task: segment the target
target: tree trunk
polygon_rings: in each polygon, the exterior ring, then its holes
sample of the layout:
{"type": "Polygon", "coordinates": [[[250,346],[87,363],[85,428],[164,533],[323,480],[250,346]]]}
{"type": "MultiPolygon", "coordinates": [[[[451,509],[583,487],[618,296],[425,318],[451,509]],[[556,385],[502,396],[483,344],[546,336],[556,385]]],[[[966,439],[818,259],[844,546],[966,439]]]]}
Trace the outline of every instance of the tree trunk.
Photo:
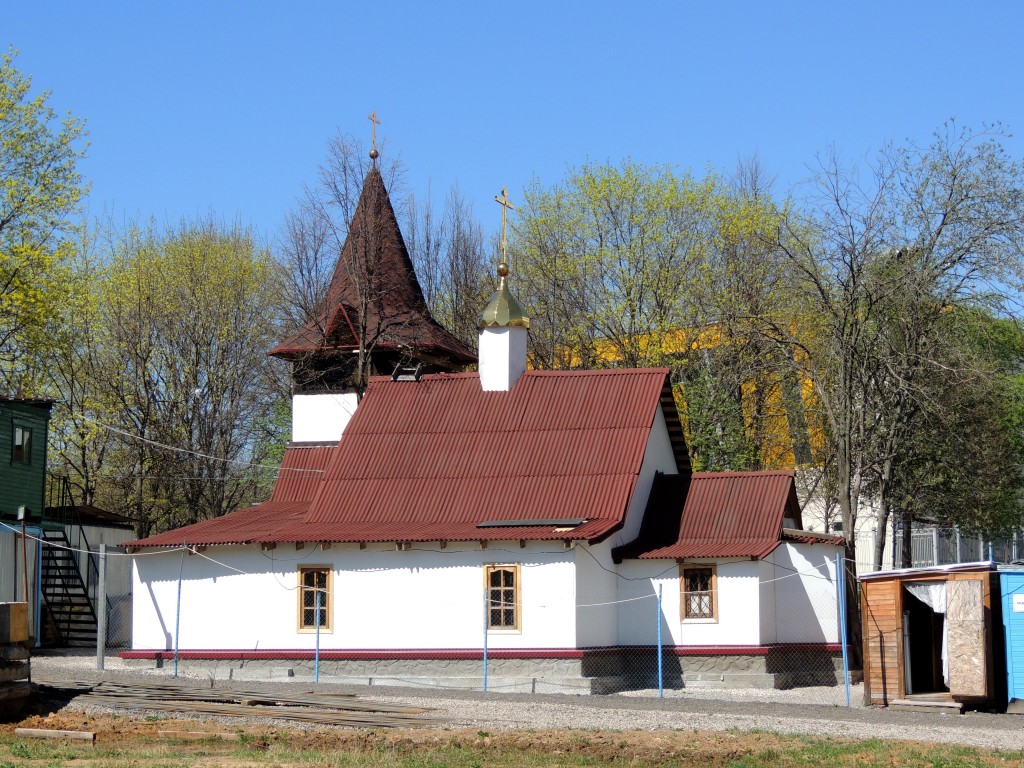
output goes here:
{"type": "Polygon", "coordinates": [[[856,571],[856,559],[855,544],[851,538],[847,538],[844,565],[845,572],[844,577],[845,584],[847,639],[850,663],[852,669],[863,669],[862,626],[860,611],[859,586],[856,571]]]}
{"type": "Polygon", "coordinates": [[[912,532],[912,517],[908,512],[903,512],[900,516],[902,527],[901,562],[901,566],[905,568],[913,567],[912,532]]]}

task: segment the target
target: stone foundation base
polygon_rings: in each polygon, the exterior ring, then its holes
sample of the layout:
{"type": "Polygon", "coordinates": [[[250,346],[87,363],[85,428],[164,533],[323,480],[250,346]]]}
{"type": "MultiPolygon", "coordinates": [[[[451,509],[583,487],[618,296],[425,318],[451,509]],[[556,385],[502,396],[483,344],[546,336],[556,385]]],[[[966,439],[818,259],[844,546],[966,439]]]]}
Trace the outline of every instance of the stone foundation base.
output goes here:
{"type": "MultiPolygon", "coordinates": [[[[518,651],[499,651],[487,660],[487,690],[499,692],[604,694],[658,687],[658,653],[654,647],[615,647],[606,648],[518,651]]],[[[776,646],[733,648],[664,648],[662,654],[662,679],[665,687],[786,688],[843,684],[842,657],[838,650],[820,644],[812,646],[776,646]]],[[[483,658],[479,651],[423,652],[322,651],[319,667],[320,680],[357,685],[483,690],[484,684],[483,658]]],[[[182,651],[178,663],[180,672],[227,680],[290,678],[313,679],[316,664],[309,651],[250,652],[240,651],[182,651]]],[[[173,664],[173,651],[137,651],[120,654],[129,665],[165,667],[173,664]]]]}

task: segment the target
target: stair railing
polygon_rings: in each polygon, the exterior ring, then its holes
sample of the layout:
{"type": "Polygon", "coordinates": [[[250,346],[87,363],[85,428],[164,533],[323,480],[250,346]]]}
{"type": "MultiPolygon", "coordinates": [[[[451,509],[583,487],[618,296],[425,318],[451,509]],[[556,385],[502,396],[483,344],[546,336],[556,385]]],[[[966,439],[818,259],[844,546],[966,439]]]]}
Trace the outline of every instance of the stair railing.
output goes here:
{"type": "MultiPolygon", "coordinates": [[[[80,576],[84,573],[83,583],[90,611],[96,616],[95,604],[99,577],[98,555],[92,551],[73,495],[69,477],[50,475],[48,487],[49,508],[53,509],[50,520],[61,525],[63,537],[80,576]],[[67,534],[69,528],[77,533],[78,545],[74,547],[67,534]],[[82,569],[81,554],[86,554],[85,568],[82,569]]],[[[44,547],[47,551],[46,556],[56,565],[59,561],[52,552],[52,547],[46,547],[44,533],[44,547]]],[[[57,625],[57,619],[54,617],[54,624],[62,640],[67,636],[67,631],[70,627],[70,617],[63,633],[57,625]]],[[[62,577],[61,587],[65,595],[69,595],[66,581],[62,577]]],[[[105,608],[108,612],[112,609],[112,602],[108,596],[105,608]]]]}
{"type": "MultiPolygon", "coordinates": [[[[78,536],[78,546],[72,547],[71,554],[83,575],[87,593],[91,601],[95,601],[99,574],[98,558],[90,546],[81,517],[72,492],[70,482],[67,476],[51,476],[49,507],[60,511],[55,512],[52,519],[62,525],[65,529],[72,528],[78,536]],[[82,568],[81,557],[82,552],[87,556],[85,568],[82,568]],[[53,504],[55,490],[59,504],[53,504]]],[[[111,604],[108,599],[108,609],[111,604]]]]}

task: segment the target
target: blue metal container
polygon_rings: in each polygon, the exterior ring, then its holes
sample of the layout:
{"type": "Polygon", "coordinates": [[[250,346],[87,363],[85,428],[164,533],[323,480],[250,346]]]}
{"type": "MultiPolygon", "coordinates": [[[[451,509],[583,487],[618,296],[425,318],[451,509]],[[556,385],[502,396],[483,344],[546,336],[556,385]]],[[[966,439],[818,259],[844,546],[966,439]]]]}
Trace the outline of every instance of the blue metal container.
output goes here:
{"type": "Polygon", "coordinates": [[[1002,571],[1000,575],[1002,618],[1004,627],[1008,697],[1009,701],[1024,700],[1024,571],[1002,571]]]}

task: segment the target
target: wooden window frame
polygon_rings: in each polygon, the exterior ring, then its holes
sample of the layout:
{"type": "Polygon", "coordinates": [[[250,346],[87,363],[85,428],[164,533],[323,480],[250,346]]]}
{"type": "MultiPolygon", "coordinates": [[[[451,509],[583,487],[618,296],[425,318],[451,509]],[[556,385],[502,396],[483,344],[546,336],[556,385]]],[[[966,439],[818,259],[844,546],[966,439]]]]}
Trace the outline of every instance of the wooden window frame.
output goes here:
{"type": "Polygon", "coordinates": [[[522,623],[521,584],[521,567],[517,564],[495,564],[484,564],[484,585],[488,603],[487,610],[487,632],[521,632],[522,623]],[[508,571],[512,573],[513,583],[511,588],[513,596],[512,603],[513,621],[511,625],[503,623],[497,624],[493,623],[493,610],[502,610],[500,607],[496,609],[491,608],[493,598],[492,589],[506,590],[510,587],[503,587],[491,588],[491,574],[499,571],[508,571]]]}
{"type": "Polygon", "coordinates": [[[680,585],[680,621],[694,623],[717,623],[719,618],[718,604],[717,573],[717,564],[691,563],[681,563],[679,567],[680,585]],[[688,602],[687,581],[687,572],[693,570],[710,571],[709,587],[711,594],[711,615],[691,616],[687,615],[688,602]]]}
{"type": "MultiPolygon", "coordinates": [[[[304,578],[305,574],[322,572],[326,574],[326,592],[323,596],[324,602],[320,608],[326,611],[326,623],[318,628],[321,634],[333,632],[333,568],[329,565],[305,565],[299,567],[297,571],[297,632],[305,634],[314,634],[318,631],[316,624],[304,624],[305,596],[312,591],[315,601],[315,593],[312,588],[305,585],[304,578]]],[[[311,605],[315,606],[315,602],[311,605]]]]}
{"type": "Polygon", "coordinates": [[[11,460],[12,464],[25,465],[27,466],[32,464],[32,428],[14,422],[12,431],[11,456],[11,460]],[[20,442],[19,440],[19,433],[22,435],[20,442]],[[21,456],[18,455],[19,445],[21,456]]]}

